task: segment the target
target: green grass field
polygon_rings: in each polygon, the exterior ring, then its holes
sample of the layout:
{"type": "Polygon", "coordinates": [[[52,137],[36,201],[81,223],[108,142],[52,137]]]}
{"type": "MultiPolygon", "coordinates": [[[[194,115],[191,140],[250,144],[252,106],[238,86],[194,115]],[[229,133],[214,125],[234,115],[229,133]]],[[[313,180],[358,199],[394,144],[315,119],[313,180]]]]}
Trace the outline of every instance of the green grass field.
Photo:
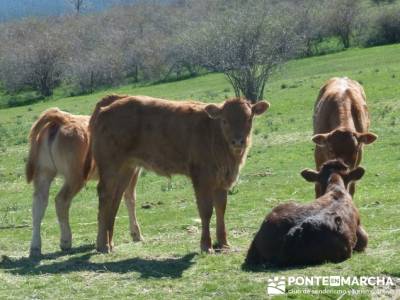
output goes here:
{"type": "MultiPolygon", "coordinates": [[[[205,255],[199,253],[200,225],[191,184],[186,178],[178,176],[170,180],[145,171],[138,185],[138,217],[145,239],[143,243],[131,243],[126,208],[121,204],[115,231],[116,250],[110,255],[97,254],[94,249],[97,227],[97,209],[96,182],[89,183],[74,200],[71,209],[71,219],[73,235],[73,252],[65,253],[59,251],[59,229],[56,219],[53,199],[61,184],[61,178],[53,185],[48,209],[42,227],[43,259],[34,262],[28,259],[31,230],[31,201],[32,187],[26,184],[24,176],[24,160],[27,155],[27,136],[31,124],[44,109],[55,106],[73,113],[89,114],[98,100],[107,93],[143,94],[173,99],[195,99],[207,102],[219,102],[234,94],[223,75],[213,74],[183,81],[136,88],[127,86],[86,96],[66,98],[20,107],[0,110],[0,255],[0,299],[86,299],[90,298],[169,299],[259,299],[267,298],[266,289],[267,279],[275,275],[290,276],[304,275],[313,276],[335,275],[350,276],[387,276],[400,277],[400,203],[398,199],[400,176],[400,45],[365,49],[354,49],[331,55],[292,61],[270,80],[265,97],[271,104],[270,110],[256,121],[253,133],[253,146],[234,192],[229,197],[226,221],[233,252],[226,254],[205,255]],[[360,81],[364,85],[372,118],[370,130],[380,136],[374,144],[367,146],[362,164],[368,172],[358,184],[355,199],[370,240],[367,250],[342,263],[290,269],[262,269],[250,271],[241,268],[249,244],[264,217],[274,205],[290,200],[305,202],[313,200],[315,188],[298,175],[303,168],[313,167],[312,120],[313,105],[321,85],[332,76],[347,76],[360,81]],[[141,208],[145,204],[150,204],[150,209],[141,208]]],[[[337,299],[341,295],[320,295],[321,299],[337,299]]],[[[308,299],[312,296],[292,296],[291,299],[308,299]]],[[[369,299],[369,294],[358,298],[369,299]]],[[[349,294],[340,299],[350,299],[349,294]]]]}

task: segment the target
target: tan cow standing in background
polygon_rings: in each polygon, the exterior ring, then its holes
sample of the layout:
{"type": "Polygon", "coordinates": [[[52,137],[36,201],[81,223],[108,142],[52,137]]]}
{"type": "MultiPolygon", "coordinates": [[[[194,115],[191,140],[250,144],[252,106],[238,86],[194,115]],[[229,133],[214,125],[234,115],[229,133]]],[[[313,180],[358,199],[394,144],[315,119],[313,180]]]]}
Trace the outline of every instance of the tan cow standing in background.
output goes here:
{"type": "MultiPolygon", "coordinates": [[[[56,198],[56,211],[61,231],[60,246],[62,250],[70,250],[72,243],[72,235],[69,220],[69,210],[72,198],[79,192],[86,182],[83,176],[83,164],[89,148],[89,140],[88,125],[90,116],[78,115],[73,115],[54,107],[43,112],[33,125],[30,132],[30,148],[28,160],[26,166],[26,176],[28,183],[33,181],[34,189],[32,210],[33,226],[30,256],[39,256],[41,252],[41,236],[40,232],[41,222],[48,204],[49,188],[56,175],[61,175],[64,179],[64,183],[56,198]]],[[[134,184],[130,184],[125,193],[125,198],[129,216],[131,234],[134,241],[142,240],[139,226],[136,220],[135,203],[134,184]]],[[[95,167],[88,173],[88,179],[97,179],[97,171],[95,167]]],[[[137,177],[137,170],[130,176],[137,177]]],[[[119,98],[111,96],[111,101],[119,98]]]]}
{"type": "MultiPolygon", "coordinates": [[[[319,171],[323,163],[331,159],[341,158],[352,170],[359,165],[362,158],[363,145],[373,143],[377,137],[375,134],[368,132],[369,128],[370,122],[365,93],[363,87],[357,82],[346,77],[344,78],[333,78],[326,82],[321,89],[317,100],[315,104],[313,121],[314,129],[314,135],[312,139],[316,143],[315,154],[316,167],[319,171]]],[[[316,197],[322,196],[320,186],[316,182],[316,197]]],[[[355,184],[351,183],[349,187],[350,194],[353,196],[355,191],[355,184]]]]}
{"type": "Polygon", "coordinates": [[[251,132],[253,117],[264,113],[270,105],[263,101],[253,105],[243,99],[234,99],[226,101],[220,105],[195,102],[179,102],[140,96],[132,96],[110,104],[104,99],[98,103],[90,121],[92,152],[88,152],[85,170],[89,171],[92,160],[91,153],[98,167],[100,180],[98,185],[99,203],[97,250],[103,252],[111,252],[113,245],[112,239],[115,218],[122,194],[129,182],[133,168],[143,167],[165,176],[180,174],[188,176],[191,180],[194,188],[202,224],[201,251],[212,252],[212,246],[209,226],[214,206],[216,214],[218,248],[228,248],[224,218],[227,201],[227,192],[237,179],[241,167],[245,161],[251,140],[251,132]]]}

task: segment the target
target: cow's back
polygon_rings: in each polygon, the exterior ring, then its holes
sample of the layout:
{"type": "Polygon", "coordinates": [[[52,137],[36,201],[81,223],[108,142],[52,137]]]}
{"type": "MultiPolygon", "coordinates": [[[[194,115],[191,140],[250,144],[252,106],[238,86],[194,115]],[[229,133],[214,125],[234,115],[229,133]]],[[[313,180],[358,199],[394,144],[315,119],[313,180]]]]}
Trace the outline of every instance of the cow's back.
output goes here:
{"type": "Polygon", "coordinates": [[[342,231],[335,222],[335,216],[327,213],[320,212],[307,218],[297,225],[291,228],[286,235],[283,248],[284,258],[283,263],[288,265],[305,264],[318,264],[326,261],[339,262],[351,257],[352,246],[348,237],[347,230],[342,231]]]}
{"type": "Polygon", "coordinates": [[[309,214],[304,216],[299,222],[288,231],[285,237],[283,251],[286,261],[289,265],[302,264],[316,264],[328,261],[335,262],[340,262],[350,257],[353,249],[356,244],[356,231],[358,219],[358,212],[352,202],[351,198],[347,193],[343,193],[339,191],[332,191],[317,199],[313,204],[307,206],[314,208],[309,214]]]}
{"type": "Polygon", "coordinates": [[[75,115],[62,111],[57,108],[53,108],[44,112],[32,127],[30,135],[30,146],[29,157],[27,165],[28,183],[36,172],[39,177],[41,172],[45,172],[56,175],[57,174],[75,182],[83,180],[81,174],[83,163],[89,149],[89,134],[88,132],[89,116],[81,115],[75,115]]]}
{"type": "MultiPolygon", "coordinates": [[[[189,175],[191,165],[198,164],[211,159],[213,154],[210,150],[210,144],[215,143],[216,126],[203,109],[205,105],[197,102],[177,102],[142,96],[133,96],[118,101],[104,108],[99,114],[96,121],[95,130],[102,135],[102,140],[98,140],[94,137],[93,143],[106,143],[108,147],[102,147],[105,155],[123,151],[122,155],[129,158],[132,163],[154,171],[162,175],[169,176],[175,174],[189,175]]],[[[95,144],[93,149],[99,148],[95,144]]]]}
{"type": "Polygon", "coordinates": [[[338,128],[345,128],[352,131],[361,132],[367,132],[369,125],[369,118],[365,94],[362,86],[358,83],[348,78],[332,78],[322,87],[314,107],[314,134],[323,133],[327,133],[338,128]]]}

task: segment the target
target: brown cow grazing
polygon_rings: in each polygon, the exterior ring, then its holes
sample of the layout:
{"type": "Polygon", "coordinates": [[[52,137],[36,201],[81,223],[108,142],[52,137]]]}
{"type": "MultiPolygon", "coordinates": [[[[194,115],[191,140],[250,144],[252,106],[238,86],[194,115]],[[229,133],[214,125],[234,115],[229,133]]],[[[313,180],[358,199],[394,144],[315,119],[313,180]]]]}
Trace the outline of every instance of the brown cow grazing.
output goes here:
{"type": "Polygon", "coordinates": [[[352,250],[362,251],[367,247],[368,236],[360,224],[359,212],[353,203],[352,198],[347,190],[347,186],[350,182],[360,179],[364,173],[364,169],[360,167],[351,170],[340,160],[330,160],[323,165],[319,172],[306,169],[301,174],[307,181],[320,183],[323,195],[310,204],[305,205],[291,202],[282,204],[274,208],[271,213],[267,215],[252,243],[247,254],[246,263],[250,265],[261,264],[266,264],[282,266],[287,266],[311,264],[317,264],[325,262],[340,262],[352,256],[352,250]]]}
{"type": "MultiPolygon", "coordinates": [[[[228,247],[224,218],[228,190],[237,179],[240,168],[244,164],[250,144],[253,117],[264,113],[270,105],[263,101],[253,105],[243,99],[234,99],[226,101],[220,105],[195,102],[178,102],[141,96],[131,96],[108,105],[99,102],[90,122],[90,126],[93,157],[98,167],[100,180],[98,185],[99,203],[97,250],[103,252],[112,251],[112,240],[115,215],[119,205],[122,193],[129,181],[129,175],[136,167],[142,167],[168,177],[175,174],[185,175],[191,178],[195,192],[200,216],[202,222],[201,251],[211,252],[212,248],[209,225],[214,206],[216,213],[218,247],[228,247]]],[[[86,171],[88,170],[92,159],[89,154],[87,158],[86,171]]]]}
{"type": "MultiPolygon", "coordinates": [[[[89,134],[88,130],[89,116],[73,115],[62,111],[57,108],[52,108],[43,112],[37,121],[33,124],[30,134],[30,147],[29,156],[26,167],[26,176],[28,183],[33,181],[34,185],[33,205],[32,207],[33,229],[30,251],[30,256],[39,256],[41,252],[41,242],[40,227],[48,203],[49,189],[52,182],[56,175],[64,176],[64,184],[56,198],[56,211],[61,230],[60,248],[64,250],[71,249],[72,237],[69,221],[69,210],[72,198],[78,193],[85,183],[83,172],[84,161],[89,147],[89,134]]],[[[141,240],[140,228],[136,221],[135,208],[135,196],[131,184],[125,194],[125,198],[130,217],[131,233],[134,240],[141,240]]],[[[97,179],[97,170],[94,168],[89,174],[88,179],[97,179]]],[[[135,178],[137,172],[133,174],[135,178]]]]}
{"type": "MultiPolygon", "coordinates": [[[[363,144],[369,144],[375,141],[377,137],[375,134],[368,132],[370,123],[365,94],[363,87],[357,82],[348,78],[331,78],[321,89],[318,98],[315,104],[313,121],[314,125],[314,135],[312,139],[316,144],[315,155],[316,168],[319,170],[324,162],[331,159],[340,158],[352,169],[358,166],[361,161],[363,148],[363,144]]],[[[317,197],[321,196],[322,192],[317,182],[315,188],[317,197]]],[[[355,183],[352,183],[349,188],[352,197],[355,191],[355,183]]]]}

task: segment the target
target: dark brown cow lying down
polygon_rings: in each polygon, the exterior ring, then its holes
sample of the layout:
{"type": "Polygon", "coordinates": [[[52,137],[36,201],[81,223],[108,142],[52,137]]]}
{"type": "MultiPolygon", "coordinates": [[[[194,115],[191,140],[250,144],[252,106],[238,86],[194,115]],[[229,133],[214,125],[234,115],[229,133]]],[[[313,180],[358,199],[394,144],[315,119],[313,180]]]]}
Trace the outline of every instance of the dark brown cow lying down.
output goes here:
{"type": "MultiPolygon", "coordinates": [[[[114,222],[123,191],[128,184],[133,169],[143,167],[165,176],[180,174],[188,176],[192,181],[196,196],[198,208],[202,223],[201,250],[208,252],[212,251],[209,223],[215,207],[216,214],[218,247],[228,247],[224,218],[227,200],[227,191],[236,180],[240,169],[246,158],[250,143],[253,117],[264,113],[270,105],[263,101],[253,105],[243,99],[232,99],[218,105],[195,102],[178,102],[141,96],[131,96],[113,103],[103,100],[98,103],[90,121],[91,140],[94,160],[97,164],[100,180],[98,185],[99,203],[97,250],[103,252],[112,250],[112,242],[114,222]]],[[[92,159],[90,150],[85,164],[88,171],[92,159]]]]}
{"type": "Polygon", "coordinates": [[[364,169],[360,167],[350,171],[347,165],[339,160],[332,160],[325,163],[318,173],[308,169],[304,170],[301,174],[307,181],[320,183],[324,195],[309,204],[300,204],[291,202],[282,204],[276,207],[266,217],[255,237],[247,254],[246,263],[250,265],[259,264],[266,264],[282,266],[287,266],[311,264],[317,264],[325,262],[340,262],[351,257],[352,251],[363,251],[367,245],[368,238],[366,233],[360,224],[359,214],[347,189],[348,183],[360,179],[364,173],[364,169]]]}
{"type": "MultiPolygon", "coordinates": [[[[366,102],[366,97],[363,87],[357,82],[345,77],[343,78],[333,78],[326,82],[320,91],[314,109],[313,123],[314,129],[314,135],[312,139],[316,144],[315,155],[316,168],[319,170],[323,163],[331,159],[340,158],[352,169],[358,166],[362,160],[363,145],[373,143],[377,137],[375,134],[368,132],[370,123],[370,119],[366,102]]],[[[355,184],[351,182],[349,190],[352,196],[354,196],[355,188],[355,184]]],[[[318,182],[315,187],[317,197],[322,195],[318,182]]]]}

